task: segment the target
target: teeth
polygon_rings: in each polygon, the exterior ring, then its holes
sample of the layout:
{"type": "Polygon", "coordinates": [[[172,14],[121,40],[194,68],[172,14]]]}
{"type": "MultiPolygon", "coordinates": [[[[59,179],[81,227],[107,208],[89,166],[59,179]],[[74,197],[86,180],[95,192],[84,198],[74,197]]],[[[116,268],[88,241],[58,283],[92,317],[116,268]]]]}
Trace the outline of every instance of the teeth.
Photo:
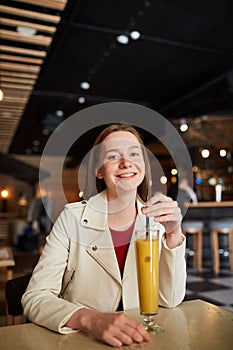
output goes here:
{"type": "Polygon", "coordinates": [[[128,174],[124,174],[120,175],[121,178],[125,178],[134,176],[134,173],[126,173],[128,174]]]}

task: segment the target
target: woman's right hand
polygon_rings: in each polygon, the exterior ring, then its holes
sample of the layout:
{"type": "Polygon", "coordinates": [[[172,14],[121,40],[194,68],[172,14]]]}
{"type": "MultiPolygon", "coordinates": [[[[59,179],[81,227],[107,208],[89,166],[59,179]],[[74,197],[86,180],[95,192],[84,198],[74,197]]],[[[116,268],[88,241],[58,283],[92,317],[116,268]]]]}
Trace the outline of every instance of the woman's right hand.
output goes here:
{"type": "Polygon", "coordinates": [[[140,343],[144,341],[149,342],[151,341],[150,335],[148,333],[143,327],[143,326],[133,319],[121,312],[111,313],[104,313],[96,311],[83,308],[75,312],[72,316],[68,321],[65,326],[75,329],[81,329],[86,330],[93,334],[97,339],[102,341],[114,347],[120,347],[123,345],[131,345],[133,342],[140,343]]]}

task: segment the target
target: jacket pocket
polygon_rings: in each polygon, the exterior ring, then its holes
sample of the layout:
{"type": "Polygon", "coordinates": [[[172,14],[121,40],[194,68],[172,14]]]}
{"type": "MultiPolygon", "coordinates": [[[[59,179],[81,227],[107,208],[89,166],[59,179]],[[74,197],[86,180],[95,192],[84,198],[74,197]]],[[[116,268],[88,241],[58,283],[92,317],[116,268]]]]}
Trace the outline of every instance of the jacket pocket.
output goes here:
{"type": "Polygon", "coordinates": [[[74,268],[71,272],[70,276],[67,282],[62,287],[61,291],[58,296],[59,298],[63,298],[63,296],[67,290],[70,285],[73,281],[75,277],[75,270],[74,268]]]}

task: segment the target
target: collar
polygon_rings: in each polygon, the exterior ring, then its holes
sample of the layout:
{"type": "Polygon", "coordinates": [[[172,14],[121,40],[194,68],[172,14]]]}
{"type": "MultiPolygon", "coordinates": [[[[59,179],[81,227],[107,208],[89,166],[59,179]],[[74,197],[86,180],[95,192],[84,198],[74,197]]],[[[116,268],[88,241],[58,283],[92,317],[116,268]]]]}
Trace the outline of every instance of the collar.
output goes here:
{"type": "MultiPolygon", "coordinates": [[[[83,227],[95,229],[96,230],[105,231],[108,226],[107,207],[107,200],[106,191],[104,191],[92,197],[86,202],[86,206],[81,217],[81,224],[83,227]]],[[[137,196],[136,203],[137,209],[137,213],[138,213],[136,221],[139,221],[141,224],[145,224],[145,215],[142,214],[141,209],[144,204],[141,199],[137,196]]]]}

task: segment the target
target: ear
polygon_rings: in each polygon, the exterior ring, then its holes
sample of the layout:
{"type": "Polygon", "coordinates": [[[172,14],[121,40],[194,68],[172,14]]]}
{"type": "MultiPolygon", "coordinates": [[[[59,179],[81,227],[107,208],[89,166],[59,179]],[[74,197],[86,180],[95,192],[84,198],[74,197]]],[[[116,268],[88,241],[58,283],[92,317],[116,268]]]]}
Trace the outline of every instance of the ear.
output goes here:
{"type": "Polygon", "coordinates": [[[102,169],[96,169],[95,173],[96,171],[96,176],[98,179],[102,179],[103,177],[101,170],[102,169]]]}

